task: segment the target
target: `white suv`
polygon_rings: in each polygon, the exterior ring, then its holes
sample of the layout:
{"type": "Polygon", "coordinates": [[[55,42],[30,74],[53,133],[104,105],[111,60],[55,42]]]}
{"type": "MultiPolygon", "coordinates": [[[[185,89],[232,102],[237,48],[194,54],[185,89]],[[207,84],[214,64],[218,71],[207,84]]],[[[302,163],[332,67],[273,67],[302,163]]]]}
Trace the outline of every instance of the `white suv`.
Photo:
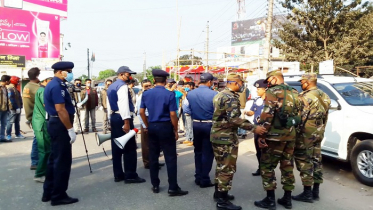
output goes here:
{"type": "MultiPolygon", "coordinates": [[[[359,181],[366,185],[373,186],[373,80],[353,77],[328,75],[319,75],[318,80],[318,87],[331,97],[331,106],[330,110],[324,138],[322,142],[322,154],[328,156],[336,158],[346,162],[350,162],[355,176],[359,181]]],[[[301,86],[299,80],[301,76],[285,76],[285,82],[299,91],[302,92],[301,86]]]]}

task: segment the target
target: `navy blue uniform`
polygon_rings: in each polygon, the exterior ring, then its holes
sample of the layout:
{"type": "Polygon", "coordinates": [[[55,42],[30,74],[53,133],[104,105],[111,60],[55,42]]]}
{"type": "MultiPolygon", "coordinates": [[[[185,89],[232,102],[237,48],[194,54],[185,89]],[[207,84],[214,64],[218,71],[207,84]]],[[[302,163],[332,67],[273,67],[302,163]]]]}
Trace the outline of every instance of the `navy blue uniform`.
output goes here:
{"type": "Polygon", "coordinates": [[[148,110],[149,115],[148,118],[148,128],[150,160],[150,170],[151,182],[153,186],[159,186],[160,182],[158,175],[159,171],[159,160],[160,148],[163,151],[167,168],[169,186],[169,190],[178,190],[177,177],[177,164],[176,143],[173,126],[171,122],[170,114],[171,110],[176,112],[177,108],[176,103],[175,94],[167,90],[162,86],[156,86],[156,87],[143,93],[142,99],[140,107],[148,110]]]}
{"type": "MultiPolygon", "coordinates": [[[[253,120],[255,125],[258,125],[259,123],[260,116],[264,107],[264,103],[260,101],[264,101],[259,97],[255,99],[254,100],[253,104],[250,110],[254,112],[254,120],[253,120]],[[261,102],[261,105],[257,105],[260,104],[261,102]]],[[[260,168],[260,162],[262,151],[261,153],[261,148],[259,148],[259,144],[258,140],[260,135],[254,134],[254,142],[256,150],[256,156],[259,164],[258,168],[260,168]]]]}
{"type": "Polygon", "coordinates": [[[70,122],[73,123],[74,114],[75,112],[70,95],[67,90],[66,84],[61,79],[54,77],[52,81],[46,86],[44,93],[44,100],[46,112],[49,116],[48,125],[47,129],[51,139],[51,153],[48,161],[46,177],[44,184],[44,193],[43,197],[51,197],[52,202],[66,198],[67,196],[68,183],[71,169],[72,159],[72,154],[70,141],[70,137],[66,128],[59,118],[54,104],[65,104],[65,107],[70,117],[70,122]]]}
{"type": "Polygon", "coordinates": [[[210,184],[211,182],[209,175],[211,170],[214,157],[212,146],[210,140],[210,135],[212,124],[212,119],[214,111],[213,103],[213,99],[217,92],[213,91],[208,87],[204,85],[200,85],[199,88],[193,90],[188,93],[187,98],[193,121],[193,131],[194,139],[193,141],[195,157],[195,183],[201,186],[205,186],[210,184]]]}
{"type": "MultiPolygon", "coordinates": [[[[135,136],[134,136],[128,141],[123,149],[119,148],[113,140],[126,134],[123,130],[124,122],[119,112],[118,101],[118,95],[117,93],[122,86],[127,84],[122,80],[118,79],[108,88],[107,92],[108,98],[112,111],[110,119],[111,129],[111,141],[112,153],[113,167],[114,177],[117,179],[124,179],[124,180],[137,178],[138,174],[136,173],[137,163],[137,155],[136,150],[137,148],[135,136]],[[122,161],[123,159],[124,171],[123,173],[122,161]]],[[[131,99],[129,91],[128,93],[129,103],[129,109],[132,114],[134,111],[134,106],[131,99]]],[[[133,119],[133,115],[128,119],[130,123],[130,129],[132,130],[134,127],[133,119]]]]}

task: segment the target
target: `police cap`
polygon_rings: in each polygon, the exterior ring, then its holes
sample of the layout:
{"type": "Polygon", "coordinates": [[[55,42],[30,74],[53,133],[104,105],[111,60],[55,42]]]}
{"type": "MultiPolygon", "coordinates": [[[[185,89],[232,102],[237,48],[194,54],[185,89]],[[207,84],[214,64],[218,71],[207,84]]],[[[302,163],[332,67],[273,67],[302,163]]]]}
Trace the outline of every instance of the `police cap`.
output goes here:
{"type": "Polygon", "coordinates": [[[306,80],[312,82],[316,82],[317,80],[317,75],[313,73],[305,73],[307,74],[303,74],[300,80],[299,81],[299,82],[303,80],[306,80]]]}
{"type": "Polygon", "coordinates": [[[176,83],[176,81],[174,79],[170,78],[166,80],[166,83],[176,83]]]}
{"type": "Polygon", "coordinates": [[[60,61],[52,65],[52,69],[57,70],[69,70],[70,73],[71,71],[74,67],[74,63],[69,61],[60,61]]]}
{"type": "Polygon", "coordinates": [[[259,88],[267,88],[267,82],[266,84],[264,79],[260,79],[258,80],[254,83],[254,87],[259,88]]]}
{"type": "Polygon", "coordinates": [[[136,74],[137,74],[137,73],[131,70],[130,69],[130,68],[126,66],[122,66],[118,68],[120,69],[117,70],[117,74],[123,73],[136,74]]]}
{"type": "Polygon", "coordinates": [[[227,77],[227,81],[235,81],[239,80],[243,81],[240,75],[233,73],[229,74],[227,77]]]}
{"type": "Polygon", "coordinates": [[[268,83],[268,79],[273,76],[283,76],[281,69],[276,69],[278,70],[274,70],[267,73],[266,76],[265,83],[268,83]]]}
{"type": "Polygon", "coordinates": [[[205,82],[212,81],[214,78],[212,74],[208,73],[203,73],[200,77],[201,82],[205,82]]]}
{"type": "Polygon", "coordinates": [[[153,69],[152,71],[152,75],[155,77],[168,77],[169,75],[170,74],[165,71],[160,69],[153,69]]]}

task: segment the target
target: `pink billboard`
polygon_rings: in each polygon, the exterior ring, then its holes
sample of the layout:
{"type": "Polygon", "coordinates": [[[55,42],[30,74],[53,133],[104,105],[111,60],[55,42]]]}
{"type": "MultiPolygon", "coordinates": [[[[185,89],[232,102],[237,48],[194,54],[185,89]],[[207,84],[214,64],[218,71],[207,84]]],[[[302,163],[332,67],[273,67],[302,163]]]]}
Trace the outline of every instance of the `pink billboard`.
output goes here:
{"type": "Polygon", "coordinates": [[[53,14],[61,16],[63,18],[67,18],[67,1],[69,0],[0,0],[0,7],[15,8],[29,11],[46,13],[49,14],[53,14]]]}
{"type": "Polygon", "coordinates": [[[26,56],[26,60],[30,60],[33,58],[59,58],[60,54],[60,18],[58,15],[54,15],[27,11],[17,9],[1,8],[0,6],[0,54],[13,55],[21,55],[26,56]]]}

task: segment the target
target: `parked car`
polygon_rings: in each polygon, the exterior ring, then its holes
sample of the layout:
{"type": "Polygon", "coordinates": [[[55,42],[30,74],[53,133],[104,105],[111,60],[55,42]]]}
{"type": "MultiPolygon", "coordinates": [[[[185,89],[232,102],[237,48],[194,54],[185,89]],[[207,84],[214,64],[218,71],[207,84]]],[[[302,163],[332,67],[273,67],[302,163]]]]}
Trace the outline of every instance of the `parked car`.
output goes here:
{"type": "MultiPolygon", "coordinates": [[[[318,77],[318,87],[331,97],[331,106],[329,111],[329,115],[324,138],[322,142],[322,154],[331,157],[347,162],[351,164],[354,176],[362,183],[369,186],[373,186],[373,80],[369,79],[343,76],[326,75],[318,77]]],[[[285,82],[296,89],[301,92],[300,76],[286,76],[285,82]]]]}

